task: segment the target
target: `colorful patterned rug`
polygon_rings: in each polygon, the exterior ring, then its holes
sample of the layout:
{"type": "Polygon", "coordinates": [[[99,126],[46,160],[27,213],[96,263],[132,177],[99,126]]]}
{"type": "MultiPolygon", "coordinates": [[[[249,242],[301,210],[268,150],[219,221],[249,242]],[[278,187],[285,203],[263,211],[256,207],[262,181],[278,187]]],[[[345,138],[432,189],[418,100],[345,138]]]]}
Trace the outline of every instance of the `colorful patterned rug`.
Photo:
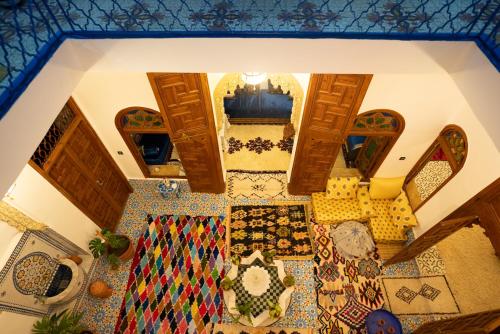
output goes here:
{"type": "Polygon", "coordinates": [[[256,249],[262,252],[274,250],[277,258],[290,260],[295,259],[312,259],[314,252],[310,231],[309,212],[309,206],[302,204],[285,205],[284,203],[279,205],[250,205],[232,206],[227,226],[230,255],[237,254],[243,257],[249,257],[256,249]]]}
{"type": "Polygon", "coordinates": [[[331,225],[314,225],[316,250],[314,274],[316,281],[319,333],[336,333],[340,334],[365,333],[365,318],[371,311],[382,307],[384,303],[380,280],[381,270],[381,264],[376,253],[370,258],[350,260],[344,258],[337,252],[330,236],[331,225]]]}
{"type": "Polygon", "coordinates": [[[222,315],[222,298],[219,286],[224,264],[224,227],[222,223],[223,217],[198,217],[167,215],[149,219],[149,227],[139,241],[132,264],[128,284],[114,332],[123,333],[151,332],[160,333],[207,333],[207,325],[212,322],[218,323],[222,315]]]}

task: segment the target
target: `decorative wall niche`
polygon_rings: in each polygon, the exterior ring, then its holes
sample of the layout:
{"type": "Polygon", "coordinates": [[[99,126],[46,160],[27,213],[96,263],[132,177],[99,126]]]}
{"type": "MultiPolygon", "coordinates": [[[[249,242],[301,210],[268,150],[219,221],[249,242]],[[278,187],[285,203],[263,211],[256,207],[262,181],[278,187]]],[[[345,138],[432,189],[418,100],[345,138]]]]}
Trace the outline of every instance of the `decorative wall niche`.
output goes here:
{"type": "Polygon", "coordinates": [[[426,151],[409,173],[405,181],[405,187],[413,210],[417,210],[458,173],[465,163],[468,149],[467,137],[462,128],[456,125],[447,125],[440,133],[438,137],[426,151]]]}

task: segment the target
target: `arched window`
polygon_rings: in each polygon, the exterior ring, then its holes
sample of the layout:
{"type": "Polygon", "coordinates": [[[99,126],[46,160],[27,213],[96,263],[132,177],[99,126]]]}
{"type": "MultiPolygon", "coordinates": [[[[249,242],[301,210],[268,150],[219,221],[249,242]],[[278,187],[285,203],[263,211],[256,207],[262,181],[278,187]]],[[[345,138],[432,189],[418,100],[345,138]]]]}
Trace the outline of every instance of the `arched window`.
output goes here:
{"type": "Polygon", "coordinates": [[[352,128],[346,140],[346,160],[348,167],[352,167],[357,168],[362,175],[367,179],[372,177],[385,159],[404,129],[405,123],[403,116],[395,111],[387,109],[376,109],[358,115],[355,120],[352,128]]]}
{"type": "Polygon", "coordinates": [[[427,201],[461,170],[466,160],[468,147],[467,138],[465,133],[462,128],[456,125],[447,125],[440,133],[436,139],[412,169],[408,175],[405,182],[406,191],[413,209],[414,210],[418,209],[427,201]]]}
{"type": "Polygon", "coordinates": [[[157,111],[142,107],[130,107],[120,111],[115,118],[115,124],[117,128],[128,147],[143,173],[145,177],[178,177],[183,173],[179,159],[173,156],[174,147],[171,141],[161,114],[157,111]]]}

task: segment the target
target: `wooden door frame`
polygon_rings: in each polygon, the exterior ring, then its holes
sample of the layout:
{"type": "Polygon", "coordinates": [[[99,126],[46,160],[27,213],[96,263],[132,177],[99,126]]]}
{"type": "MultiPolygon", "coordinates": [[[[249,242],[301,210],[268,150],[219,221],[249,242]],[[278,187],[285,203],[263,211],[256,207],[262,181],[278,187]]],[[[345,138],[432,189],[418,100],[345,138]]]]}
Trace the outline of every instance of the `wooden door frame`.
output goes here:
{"type": "Polygon", "coordinates": [[[464,227],[470,227],[474,224],[479,224],[480,222],[478,216],[468,216],[459,218],[444,220],[435,225],[428,230],[411,243],[403,248],[402,250],[386,261],[385,260],[384,265],[389,265],[410,260],[449,236],[464,227]],[[451,233],[444,235],[439,235],[439,231],[441,228],[450,229],[451,233]]]}
{"type": "Polygon", "coordinates": [[[352,136],[381,137],[381,136],[390,138],[388,143],[385,146],[382,151],[378,153],[378,157],[376,161],[371,167],[368,172],[366,176],[363,175],[364,178],[368,179],[374,176],[377,171],[385,160],[387,156],[401,135],[405,128],[405,120],[403,116],[399,113],[393,110],[389,109],[374,109],[362,113],[357,115],[354,120],[353,127],[359,117],[365,116],[369,113],[382,112],[391,114],[398,122],[398,128],[394,131],[387,131],[383,129],[376,128],[368,130],[369,129],[364,129],[352,128],[348,135],[348,136],[352,136]]]}
{"type": "MultiPolygon", "coordinates": [[[[163,129],[159,128],[144,129],[144,128],[131,129],[127,129],[123,127],[121,121],[122,117],[126,115],[129,111],[134,110],[139,110],[139,109],[151,112],[156,113],[161,116],[161,112],[149,108],[137,106],[133,106],[122,109],[118,112],[115,117],[115,126],[123,139],[132,155],[142,172],[144,177],[149,178],[162,178],[169,177],[181,179],[185,179],[185,176],[156,176],[152,175],[144,160],[144,159],[136,145],[131,139],[130,134],[167,134],[171,139],[171,137],[167,130],[166,125],[163,129]]],[[[162,118],[164,123],[163,116],[162,118]]]]}
{"type": "Polygon", "coordinates": [[[500,309],[464,315],[447,319],[437,320],[426,323],[423,324],[414,331],[414,334],[426,334],[430,333],[453,334],[480,334],[499,333],[496,331],[500,326],[500,309]]]}
{"type": "Polygon", "coordinates": [[[447,157],[453,173],[444,181],[426,198],[414,207],[412,205],[412,210],[415,212],[425,204],[429,200],[455,176],[462,168],[466,162],[468,151],[468,140],[465,131],[459,126],[455,124],[448,124],[440,132],[438,136],[415,164],[407,175],[404,182],[403,188],[406,190],[409,182],[416,176],[429,160],[435,152],[437,148],[441,148],[447,157]],[[459,165],[453,158],[449,146],[443,138],[445,134],[450,131],[455,131],[461,134],[465,142],[465,153],[461,163],[459,165]]]}

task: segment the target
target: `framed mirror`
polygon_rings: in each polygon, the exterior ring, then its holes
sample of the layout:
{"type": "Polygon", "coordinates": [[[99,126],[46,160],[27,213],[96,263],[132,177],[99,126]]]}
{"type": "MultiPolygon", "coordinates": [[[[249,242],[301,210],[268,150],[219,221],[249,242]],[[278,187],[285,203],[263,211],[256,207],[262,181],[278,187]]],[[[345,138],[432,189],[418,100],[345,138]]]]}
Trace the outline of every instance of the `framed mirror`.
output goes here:
{"type": "Polygon", "coordinates": [[[405,189],[409,200],[413,210],[417,210],[448,182],[452,178],[458,173],[463,166],[465,162],[467,154],[467,139],[464,130],[456,125],[448,125],[442,130],[437,138],[418,161],[409,173],[405,181],[405,189]]]}

